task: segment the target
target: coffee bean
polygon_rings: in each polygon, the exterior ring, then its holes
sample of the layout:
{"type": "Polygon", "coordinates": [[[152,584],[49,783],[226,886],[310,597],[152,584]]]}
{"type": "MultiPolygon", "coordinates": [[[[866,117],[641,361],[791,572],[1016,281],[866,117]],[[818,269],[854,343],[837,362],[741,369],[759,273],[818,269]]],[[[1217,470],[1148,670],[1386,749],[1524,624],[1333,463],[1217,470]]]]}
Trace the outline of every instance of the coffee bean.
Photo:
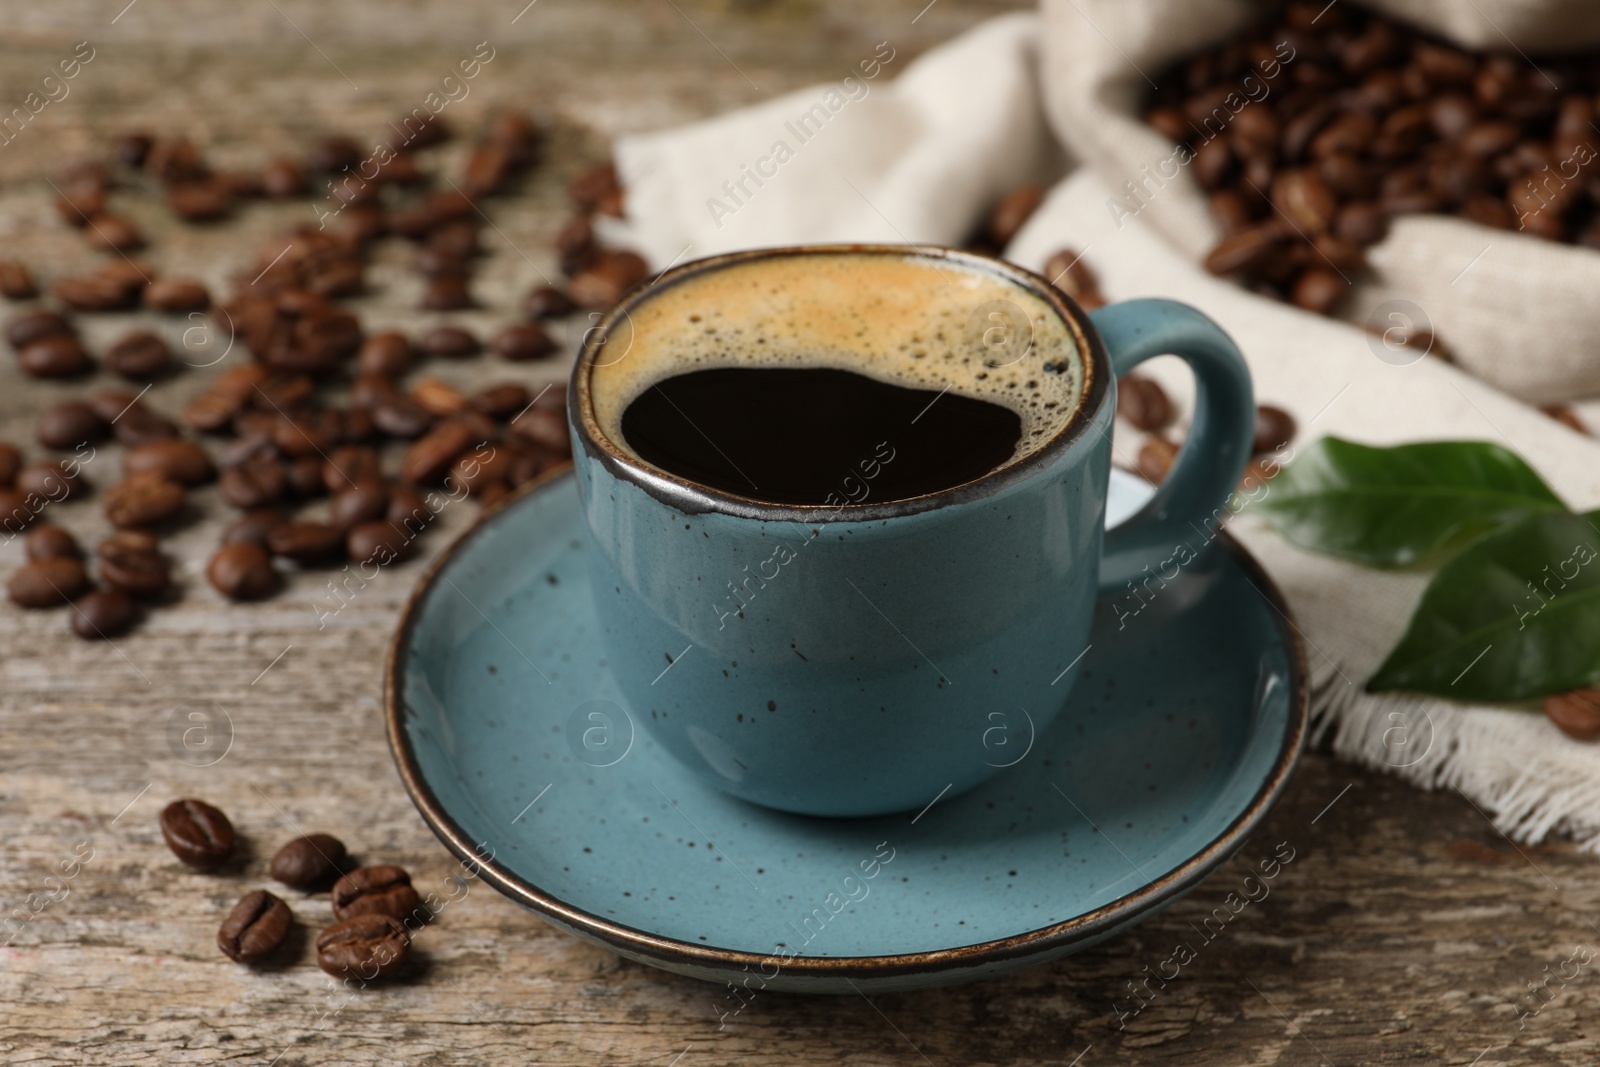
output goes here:
{"type": "Polygon", "coordinates": [[[30,271],[24,264],[14,261],[0,261],[0,294],[11,300],[27,300],[38,296],[38,289],[30,271]]]}
{"type": "Polygon", "coordinates": [[[289,490],[296,497],[309,500],[325,495],[322,473],[325,461],[318,455],[303,455],[288,461],[286,467],[289,490]]]}
{"type": "Polygon", "coordinates": [[[66,529],[53,523],[37,523],[30,529],[25,539],[26,554],[29,561],[57,558],[82,559],[83,552],[75,537],[66,529]]]}
{"type": "Polygon", "coordinates": [[[411,397],[425,409],[434,415],[444,417],[460,413],[468,408],[467,401],[464,395],[452,385],[435,378],[424,378],[416,382],[411,391],[411,397]]]}
{"type": "Polygon", "coordinates": [[[327,886],[342,874],[346,858],[346,848],[340,840],[328,834],[316,833],[294,838],[279,848],[270,861],[269,873],[272,878],[291,887],[308,892],[316,891],[327,886]]]}
{"type": "Polygon", "coordinates": [[[22,452],[12,443],[0,440],[0,487],[9,488],[14,485],[17,475],[23,464],[22,452]]]}
{"type": "Polygon", "coordinates": [[[136,305],[143,282],[136,278],[131,281],[125,277],[103,271],[92,275],[60,278],[51,284],[50,291],[53,296],[75,310],[101,312],[129,309],[136,305]]]}
{"type": "Polygon", "coordinates": [[[575,310],[576,306],[566,292],[553,286],[543,285],[532,290],[524,300],[524,312],[530,319],[538,320],[563,316],[575,310]]]}
{"type": "Polygon", "coordinates": [[[1272,204],[1301,230],[1311,234],[1323,232],[1331,225],[1338,205],[1332,193],[1315,171],[1308,169],[1285,171],[1277,177],[1272,188],[1272,204]]]}
{"type": "Polygon", "coordinates": [[[142,168],[155,140],[149,134],[141,132],[133,132],[118,138],[113,144],[113,153],[119,162],[134,169],[142,168]]]}
{"type": "Polygon", "coordinates": [[[1255,417],[1255,427],[1252,445],[1252,456],[1276,452],[1291,443],[1296,433],[1296,423],[1292,415],[1280,408],[1269,405],[1257,405],[1255,417]]]}
{"type": "Polygon", "coordinates": [[[580,307],[595,310],[610,309],[625,292],[649,276],[649,268],[645,260],[635,253],[627,251],[606,251],[600,253],[592,263],[573,276],[568,287],[570,297],[580,307]]]}
{"type": "Polygon", "coordinates": [[[276,200],[291,199],[303,196],[310,190],[303,167],[297,161],[286,159],[279,159],[268,163],[263,169],[261,177],[263,192],[268,198],[276,200]]]}
{"type": "Polygon", "coordinates": [[[1239,493],[1249,495],[1256,493],[1280,470],[1278,465],[1265,456],[1259,456],[1252,459],[1247,465],[1236,488],[1239,493]]]}
{"type": "Polygon", "coordinates": [[[396,378],[402,376],[410,370],[413,360],[411,345],[403,334],[393,331],[387,331],[368,336],[363,342],[357,354],[357,373],[365,375],[380,375],[396,378]]]}
{"type": "Polygon", "coordinates": [[[18,471],[15,481],[15,487],[24,493],[33,495],[43,500],[58,502],[83,494],[87,489],[87,483],[82,477],[76,461],[36,461],[22,466],[18,471]]]}
{"type": "Polygon", "coordinates": [[[41,309],[24,312],[12,317],[6,324],[6,339],[13,348],[20,350],[33,342],[52,335],[73,333],[72,327],[63,317],[55,312],[41,309]]]}
{"type": "Polygon", "coordinates": [[[146,599],[160,597],[167,589],[170,578],[170,564],[153,535],[143,530],[122,530],[101,541],[97,548],[100,577],[108,587],[122,591],[132,597],[146,599]]]}
{"type": "Polygon", "coordinates": [[[491,349],[507,361],[520,362],[541,359],[553,352],[556,346],[541,326],[534,322],[507,325],[497,332],[491,341],[491,349]]]}
{"type": "Polygon", "coordinates": [[[90,583],[83,564],[79,559],[68,557],[51,557],[28,562],[13,572],[7,583],[7,595],[19,607],[36,609],[58,606],[83,594],[89,587],[90,583]]]}
{"type": "Polygon", "coordinates": [[[1548,718],[1567,736],[1579,741],[1592,741],[1600,738],[1600,689],[1590,687],[1544,697],[1543,708],[1548,718]]]}
{"type": "Polygon", "coordinates": [[[78,377],[92,373],[95,368],[94,362],[76,336],[65,333],[56,333],[27,343],[18,353],[18,363],[23,372],[37,378],[54,379],[78,377]]]}
{"type": "Polygon", "coordinates": [[[570,455],[570,436],[564,413],[537,405],[517,416],[508,424],[507,431],[536,446],[564,455],[570,455]]]}
{"type": "Polygon", "coordinates": [[[436,274],[431,277],[425,289],[420,305],[423,309],[438,311],[461,310],[473,308],[476,304],[469,290],[466,277],[460,273],[436,274]]]}
{"type": "Polygon", "coordinates": [[[377,451],[369,445],[341,445],[330,452],[323,466],[322,474],[324,487],[328,492],[337,493],[353,485],[368,481],[382,481],[381,462],[377,451]]]}
{"type": "Polygon", "coordinates": [[[412,533],[383,519],[379,519],[355,524],[345,536],[344,550],[347,557],[354,562],[372,562],[382,566],[409,558],[412,550],[412,533]]]}
{"type": "Polygon", "coordinates": [[[1178,453],[1178,446],[1161,437],[1152,435],[1145,440],[1136,457],[1136,468],[1139,474],[1152,484],[1159,485],[1165,478],[1172,466],[1178,453]]]}
{"type": "Polygon", "coordinates": [[[210,804],[193,797],[172,801],[160,814],[160,827],[166,843],[179,860],[189,867],[203,870],[212,869],[225,863],[232,855],[235,843],[234,828],[225,814],[210,804]]]}
{"type": "Polygon", "coordinates": [[[278,576],[272,565],[271,558],[265,546],[251,541],[234,541],[223,546],[212,556],[207,565],[207,578],[211,585],[231,600],[254,600],[269,596],[278,586],[278,576]]]}
{"type": "Polygon", "coordinates": [[[207,174],[207,168],[195,146],[184,138],[165,138],[156,141],[152,146],[146,160],[145,169],[163,183],[173,183],[200,178],[207,174]]]}
{"type": "Polygon", "coordinates": [[[1349,290],[1349,284],[1330,267],[1322,266],[1311,266],[1302,271],[1296,280],[1291,291],[1291,300],[1299,307],[1324,314],[1330,313],[1349,290]]]}
{"type": "Polygon", "coordinates": [[[1342,205],[1335,217],[1333,231],[1340,239],[1362,246],[1375,244],[1386,235],[1388,226],[1387,217],[1374,203],[1367,201],[1356,201],[1342,205]]]}
{"type": "Polygon", "coordinates": [[[331,562],[343,555],[345,535],[332,524],[312,521],[291,521],[273,527],[267,534],[267,546],[273,555],[289,559],[303,566],[313,566],[331,562]]]}
{"type": "Polygon", "coordinates": [[[107,436],[109,428],[89,404],[82,401],[65,401],[45,411],[36,430],[36,438],[43,447],[61,450],[70,450],[80,445],[98,442],[107,436]]]}
{"type": "Polygon", "coordinates": [[[65,186],[55,201],[55,208],[62,221],[76,228],[83,229],[87,227],[91,219],[101,216],[106,208],[108,189],[105,182],[90,180],[73,182],[65,186]]]}
{"type": "Polygon", "coordinates": [[[120,376],[133,381],[148,381],[157,377],[169,369],[172,363],[172,354],[165,342],[156,334],[146,331],[134,331],[121,338],[106,351],[104,361],[107,369],[120,376]]]}
{"type": "Polygon", "coordinates": [[[388,503],[388,490],[380,481],[367,480],[345,488],[335,494],[330,507],[330,523],[339,530],[346,531],[360,523],[381,518],[385,515],[388,503]]]}
{"type": "Polygon", "coordinates": [[[544,451],[516,446],[513,442],[502,447],[510,455],[510,462],[506,474],[506,480],[509,486],[516,488],[532,480],[550,466],[552,457],[544,451]]]}
{"type": "Polygon", "coordinates": [[[1165,391],[1155,380],[1128,373],[1118,381],[1117,414],[1128,421],[1130,425],[1142,431],[1155,431],[1163,429],[1171,422],[1174,412],[1170,401],[1165,391]]]}
{"type": "Polygon", "coordinates": [[[528,388],[518,382],[501,382],[483,388],[471,397],[470,402],[473,409],[492,418],[503,420],[516,415],[531,403],[533,395],[528,388]]]}
{"type": "Polygon", "coordinates": [[[409,539],[414,539],[433,520],[435,513],[428,505],[426,496],[415,487],[400,485],[391,488],[387,510],[383,518],[409,539]]]}
{"type": "Polygon", "coordinates": [[[159,473],[151,472],[131,478],[108,489],[102,501],[102,510],[110,523],[119,529],[141,529],[159,525],[171,519],[181,511],[185,502],[183,487],[162,477],[159,473]]]}
{"type": "Polygon", "coordinates": [[[272,422],[270,439],[281,454],[288,458],[311,456],[324,457],[333,444],[331,427],[324,424],[318,419],[281,416],[272,422]]]}
{"type": "Polygon", "coordinates": [[[1222,238],[1206,257],[1204,265],[1209,272],[1216,274],[1250,273],[1259,269],[1281,252],[1283,239],[1277,229],[1270,224],[1262,224],[1232,233],[1222,238]]]}
{"type": "Polygon", "coordinates": [[[227,502],[238,508],[252,508],[277,503],[285,497],[289,488],[286,470],[280,461],[270,456],[258,456],[222,471],[218,481],[221,494],[227,502]]]}
{"type": "Polygon", "coordinates": [[[135,224],[122,216],[107,213],[95,214],[88,220],[87,233],[91,244],[105,251],[124,253],[135,251],[143,247],[145,243],[144,235],[135,224]]]}
{"type": "Polygon", "coordinates": [[[246,542],[266,547],[268,534],[275,527],[288,521],[288,515],[280,509],[267,507],[250,508],[226,528],[220,541],[224,545],[246,542]]]}
{"type": "Polygon", "coordinates": [[[172,278],[162,278],[151,282],[143,291],[143,301],[146,307],[163,312],[184,312],[203,311],[210,306],[209,292],[203,284],[195,281],[172,278]]]}
{"type": "Polygon", "coordinates": [[[227,215],[231,209],[233,197],[231,191],[220,182],[212,180],[186,182],[168,187],[166,195],[169,208],[180,217],[189,222],[203,222],[217,220],[227,215]]]}
{"type": "Polygon", "coordinates": [[[74,600],[71,616],[71,628],[76,635],[86,640],[107,639],[122,635],[131,629],[138,619],[138,607],[128,595],[120,590],[108,588],[86,593],[74,600]]]}
{"type": "Polygon", "coordinates": [[[418,349],[428,356],[451,359],[460,359],[474,355],[481,351],[481,346],[477,338],[465,329],[456,326],[442,325],[430,329],[423,334],[418,342],[418,349]]]}
{"type": "Polygon", "coordinates": [[[1578,433],[1588,436],[1590,432],[1587,426],[1570,406],[1562,404],[1540,406],[1541,412],[1578,433]]]}
{"type": "Polygon", "coordinates": [[[413,443],[407,450],[401,460],[400,473],[403,480],[419,485],[439,483],[457,456],[474,445],[473,433],[463,422],[451,420],[443,423],[413,443]]]}
{"type": "Polygon", "coordinates": [[[1008,245],[1042,202],[1044,198],[1044,189],[1036,184],[1026,184],[1009,191],[992,210],[986,222],[987,233],[994,244],[1002,248],[1008,245]]]}
{"type": "Polygon", "coordinates": [[[283,901],[265,890],[255,890],[240,899],[223,922],[217,936],[218,947],[229,959],[246,964],[259,962],[271,956],[285,941],[293,924],[293,914],[283,901]]]}
{"type": "Polygon", "coordinates": [[[603,162],[586,168],[573,177],[568,184],[568,193],[575,205],[584,212],[593,212],[608,194],[621,187],[614,164],[610,162],[603,162]]]}
{"type": "Polygon", "coordinates": [[[494,485],[506,483],[511,461],[511,454],[507,449],[484,445],[473,451],[459,455],[452,465],[445,484],[453,489],[457,485],[465,487],[469,494],[476,496],[490,490],[494,485]]]}
{"type": "Polygon", "coordinates": [[[347,920],[358,915],[374,914],[387,916],[403,921],[418,911],[421,900],[411,883],[409,875],[403,868],[392,865],[375,865],[358,868],[345,874],[333,885],[330,895],[334,916],[340,920],[347,920]]]}
{"type": "Polygon", "coordinates": [[[209,456],[203,448],[194,442],[180,438],[172,438],[143,444],[128,450],[123,459],[123,470],[126,477],[147,473],[157,473],[170,480],[184,486],[196,486],[208,483],[216,477],[216,469],[209,456]]]}
{"type": "Polygon", "coordinates": [[[318,965],[325,972],[337,978],[358,978],[364,981],[389,975],[399,970],[407,960],[409,949],[409,937],[403,924],[389,915],[363,914],[324,929],[318,936],[316,944],[318,965]]]}

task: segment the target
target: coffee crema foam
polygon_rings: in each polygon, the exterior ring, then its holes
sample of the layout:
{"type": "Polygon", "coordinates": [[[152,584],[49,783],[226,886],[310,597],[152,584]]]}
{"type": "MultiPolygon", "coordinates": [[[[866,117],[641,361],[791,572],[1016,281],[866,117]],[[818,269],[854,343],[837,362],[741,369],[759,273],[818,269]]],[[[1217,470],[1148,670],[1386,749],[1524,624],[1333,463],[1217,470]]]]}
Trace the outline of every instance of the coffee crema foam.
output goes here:
{"type": "MultiPolygon", "coordinates": [[[[622,416],[634,399],[660,381],[695,371],[725,367],[828,368],[850,371],[903,387],[949,392],[1005,406],[1019,415],[1023,429],[1014,455],[999,470],[1041,449],[1067,425],[1083,398],[1083,356],[1069,327],[1047,301],[1004,277],[956,261],[880,253],[813,253],[747,261],[685,277],[649,294],[613,324],[589,374],[592,407],[602,433],[623,452],[644,463],[622,435],[622,416]]],[[[759,420],[759,409],[742,414],[759,420]]]]}

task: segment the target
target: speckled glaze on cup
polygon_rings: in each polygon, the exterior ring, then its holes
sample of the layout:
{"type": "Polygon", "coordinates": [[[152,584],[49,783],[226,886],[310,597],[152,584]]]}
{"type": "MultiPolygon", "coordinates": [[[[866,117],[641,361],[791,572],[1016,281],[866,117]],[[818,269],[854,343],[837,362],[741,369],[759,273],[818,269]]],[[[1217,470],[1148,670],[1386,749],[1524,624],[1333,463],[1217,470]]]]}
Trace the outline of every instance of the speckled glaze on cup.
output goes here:
{"type": "Polygon", "coordinates": [[[682,265],[626,298],[587,336],[569,391],[577,484],[591,544],[591,583],[611,668],[634,716],[666,751],[704,780],[735,796],[784,811],[823,816],[864,816],[914,809],[974,787],[1007,764],[996,748],[995,724],[1022,716],[1041,732],[1064,710],[1086,647],[1096,593],[1103,583],[1118,586],[1165,560],[1203,524],[1214,525],[1248,458],[1254,406],[1248,372],[1232,341],[1202,314],[1169,301],[1131,301],[1086,314],[1041,278],[1002,262],[960,251],[920,246],[814,246],[738,253],[682,265]],[[841,256],[919,261],[946,272],[981,272],[1058,317],[1077,349],[1077,406],[1044,444],[981,478],[915,498],[827,507],[782,505],[711,489],[647,464],[604,433],[591,386],[596,368],[640,354],[618,349],[631,315],[671,288],[709,272],[748,269],[779,259],[841,256]],[[1197,374],[1197,407],[1190,438],[1165,484],[1136,517],[1106,535],[1104,523],[1116,378],[1144,359],[1169,352],[1188,360],[1197,374]],[[725,610],[730,580],[742,591],[742,611],[725,610]]]}

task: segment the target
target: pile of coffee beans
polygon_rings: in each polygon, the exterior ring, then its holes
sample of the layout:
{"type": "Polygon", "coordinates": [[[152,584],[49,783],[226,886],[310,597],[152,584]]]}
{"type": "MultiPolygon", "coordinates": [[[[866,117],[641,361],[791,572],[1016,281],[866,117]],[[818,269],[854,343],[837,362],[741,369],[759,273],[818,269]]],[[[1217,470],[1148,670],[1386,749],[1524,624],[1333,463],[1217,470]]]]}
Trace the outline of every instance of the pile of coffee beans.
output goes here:
{"type": "MultiPolygon", "coordinates": [[[[269,860],[270,877],[307,895],[328,891],[335,922],[320,932],[316,940],[317,965],[332,976],[366,981],[396,973],[407,961],[412,932],[434,914],[411,885],[409,873],[396,865],[353,866],[343,842],[329,834],[317,833],[295,837],[283,845],[269,860]]],[[[171,802],[160,814],[160,832],[171,850],[188,868],[214,873],[226,865],[235,852],[236,833],[226,814],[204,801],[188,797],[171,802]]],[[[246,893],[234,906],[218,928],[217,945],[223,954],[239,963],[254,964],[270,959],[288,938],[294,924],[293,910],[281,899],[263,888],[246,893]]]]}
{"type": "Polygon", "coordinates": [[[1593,124],[1600,99],[1600,58],[1592,54],[1543,59],[1536,66],[1520,54],[1473,54],[1355,5],[1293,0],[1242,37],[1193,56],[1159,76],[1145,118],[1180,148],[1176,158],[1209,193],[1211,210],[1225,234],[1205,262],[1211,272],[1242,277],[1254,291],[1321,313],[1334,313],[1364,262],[1363,249],[1385,237],[1390,219],[1404,214],[1449,213],[1486,226],[1600,248],[1600,182],[1590,170],[1600,139],[1593,124]]]}
{"type": "MultiPolygon", "coordinates": [[[[209,582],[227,598],[254,601],[280,589],[283,567],[383,566],[406,558],[442,506],[471,496],[487,507],[570,457],[562,386],[537,392],[507,380],[468,395],[425,373],[406,382],[428,360],[471,360],[485,351],[484,341],[460,326],[440,323],[412,337],[393,330],[369,331],[340,301],[367,293],[366,262],[380,240],[410,241],[426,285],[421,306],[442,311],[475,306],[469,284],[490,202],[541,161],[542,131],[523,114],[493,117],[454,179],[431,174],[419,155],[453,136],[441,119],[407,123],[403,148],[370,157],[349,137],[323,137],[300,159],[273,159],[257,175],[216,171],[190,141],[132,133],[116,142],[111,159],[79,161],[54,181],[59,216],[112,256],[88,273],[50,280],[46,298],[12,317],[4,331],[24,373],[40,378],[83,379],[102,367],[134,383],[156,384],[183,367],[158,332],[133,329],[96,358],[80,339],[73,316],[142,308],[175,316],[209,314],[213,333],[236,341],[247,361],[234,358],[172,418],[156,409],[142,391],[100,389],[46,411],[36,431],[40,446],[69,457],[26,462],[19,447],[0,441],[0,528],[14,535],[41,523],[44,511],[91,492],[82,470],[107,438],[124,445],[123,480],[101,493],[101,509],[117,533],[97,546],[94,578],[75,539],[57,522],[28,543],[28,562],[7,582],[12,601],[30,609],[71,603],[73,631],[88,637],[113,637],[135,625],[143,607],[170,601],[175,593],[159,538],[198,516],[191,490],[215,482],[217,495],[240,511],[205,568],[209,582]],[[128,258],[147,238],[108,205],[113,196],[160,195],[180,221],[212,225],[252,199],[304,199],[319,182],[328,190],[318,218],[267,241],[220,301],[196,280],[160,275],[149,262],[128,258]]],[[[606,310],[648,273],[644,259],[596,240],[594,215],[621,215],[624,192],[610,163],[577,173],[568,185],[574,213],[555,242],[566,283],[538,285],[526,298],[523,318],[496,331],[486,348],[512,363],[544,359],[557,349],[543,325],[551,319],[606,310]]],[[[14,301],[39,301],[41,285],[27,264],[0,261],[0,294],[14,301]]]]}

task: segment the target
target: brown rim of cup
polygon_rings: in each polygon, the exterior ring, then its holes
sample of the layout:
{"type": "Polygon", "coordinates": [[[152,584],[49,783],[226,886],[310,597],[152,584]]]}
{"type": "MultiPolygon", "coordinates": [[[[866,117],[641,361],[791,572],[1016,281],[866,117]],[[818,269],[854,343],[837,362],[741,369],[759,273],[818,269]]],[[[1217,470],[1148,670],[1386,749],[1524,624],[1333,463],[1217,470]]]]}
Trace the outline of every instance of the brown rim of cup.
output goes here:
{"type": "Polygon", "coordinates": [[[1108,356],[1082,308],[1041,276],[1001,260],[964,250],[919,244],[824,244],[746,250],[712,256],[682,264],[634,287],[586,333],[571,375],[567,409],[578,446],[614,477],[629,482],[681,514],[720,513],[759,520],[811,523],[839,520],[862,522],[920,513],[992,495],[1031,478],[1071,449],[1106,402],[1111,377],[1108,356]],[[1039,297],[1054,309],[1071,332],[1083,362],[1083,386],[1076,408],[1053,437],[1026,456],[964,483],[918,496],[889,501],[827,506],[776,503],[708,487],[642,462],[625,453],[603,433],[594,413],[589,385],[596,358],[613,324],[663,289],[709,271],[767,258],[843,254],[910,256],[953,262],[997,277],[1039,297]]]}

